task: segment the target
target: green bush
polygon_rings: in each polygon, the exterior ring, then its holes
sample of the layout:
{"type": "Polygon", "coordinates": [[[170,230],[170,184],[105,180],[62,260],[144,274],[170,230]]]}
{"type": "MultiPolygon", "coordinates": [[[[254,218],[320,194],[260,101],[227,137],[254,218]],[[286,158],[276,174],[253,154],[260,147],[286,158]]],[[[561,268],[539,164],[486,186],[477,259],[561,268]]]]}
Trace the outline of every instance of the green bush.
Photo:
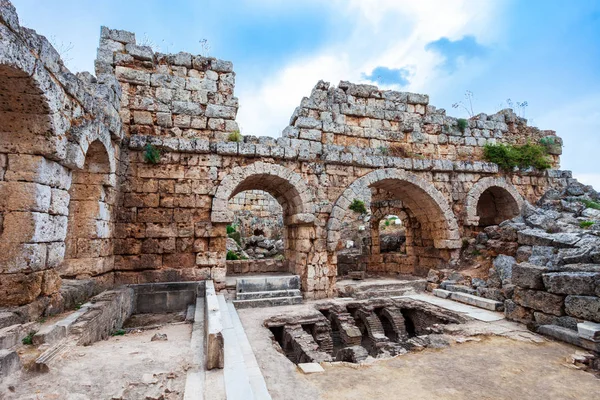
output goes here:
{"type": "Polygon", "coordinates": [[[540,170],[544,170],[550,168],[551,164],[547,156],[547,152],[544,146],[530,143],[523,145],[491,144],[486,144],[484,148],[484,157],[486,161],[496,163],[500,168],[511,171],[514,167],[525,168],[534,167],[540,170]]]}
{"type": "Polygon", "coordinates": [[[586,229],[594,225],[594,222],[592,221],[581,221],[579,225],[580,227],[581,228],[586,229]]]}
{"type": "Polygon", "coordinates": [[[145,146],[144,158],[147,163],[154,164],[158,164],[160,161],[160,150],[153,145],[149,143],[145,146]]]}
{"type": "Polygon", "coordinates": [[[366,214],[367,212],[364,201],[358,199],[354,199],[351,204],[350,203],[349,209],[359,214],[366,214]]]}
{"type": "Polygon", "coordinates": [[[238,255],[234,252],[235,251],[229,250],[226,255],[226,260],[238,260],[240,259],[238,255]]]}
{"type": "Polygon", "coordinates": [[[586,206],[586,208],[590,208],[598,210],[600,210],[600,203],[593,201],[585,199],[580,199],[582,200],[578,200],[586,206]]]}
{"type": "Polygon", "coordinates": [[[468,121],[465,119],[461,118],[457,120],[458,127],[460,131],[464,133],[468,125],[468,121]]]}
{"type": "Polygon", "coordinates": [[[238,130],[231,132],[228,136],[228,141],[231,142],[241,142],[243,138],[243,137],[239,130],[238,130]]]}
{"type": "Polygon", "coordinates": [[[228,237],[232,239],[241,247],[241,233],[236,231],[235,232],[228,234],[228,237]]]}
{"type": "Polygon", "coordinates": [[[237,231],[237,227],[234,225],[227,225],[226,227],[226,231],[228,235],[237,231]]]}
{"type": "Polygon", "coordinates": [[[33,343],[33,337],[36,333],[36,331],[30,331],[27,336],[25,336],[22,340],[22,344],[27,345],[32,345],[33,343]]]}
{"type": "Polygon", "coordinates": [[[123,336],[127,333],[126,330],[122,329],[118,329],[111,333],[112,336],[123,336]]]}

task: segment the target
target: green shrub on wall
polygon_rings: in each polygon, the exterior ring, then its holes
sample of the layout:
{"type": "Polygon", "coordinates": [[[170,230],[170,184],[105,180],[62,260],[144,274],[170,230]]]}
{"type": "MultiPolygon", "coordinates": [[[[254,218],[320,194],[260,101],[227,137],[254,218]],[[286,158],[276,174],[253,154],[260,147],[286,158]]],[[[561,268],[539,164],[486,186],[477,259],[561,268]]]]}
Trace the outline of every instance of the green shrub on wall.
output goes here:
{"type": "Polygon", "coordinates": [[[457,124],[460,131],[464,133],[468,125],[468,121],[465,119],[461,118],[457,120],[457,124]]]}
{"type": "Polygon", "coordinates": [[[158,164],[160,161],[160,150],[153,145],[149,143],[145,145],[145,149],[144,156],[145,161],[151,164],[158,164]]]}
{"type": "Polygon", "coordinates": [[[226,260],[237,260],[241,259],[239,257],[234,251],[230,250],[229,250],[226,255],[226,260]]]}
{"type": "Polygon", "coordinates": [[[366,214],[367,212],[364,202],[358,199],[354,199],[351,204],[350,203],[349,209],[359,214],[366,214]]]}
{"type": "Polygon", "coordinates": [[[511,170],[516,167],[523,168],[535,167],[540,170],[544,170],[550,168],[551,164],[544,146],[536,144],[528,143],[524,145],[496,144],[486,144],[484,148],[484,157],[486,161],[496,163],[501,168],[505,170],[511,170]]]}

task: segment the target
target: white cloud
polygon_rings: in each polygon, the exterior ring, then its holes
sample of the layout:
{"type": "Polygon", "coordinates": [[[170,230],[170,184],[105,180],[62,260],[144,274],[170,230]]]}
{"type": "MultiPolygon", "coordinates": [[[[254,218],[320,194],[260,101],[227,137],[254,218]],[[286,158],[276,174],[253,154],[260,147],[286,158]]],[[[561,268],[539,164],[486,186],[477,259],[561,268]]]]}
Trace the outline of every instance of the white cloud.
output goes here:
{"type": "MultiPolygon", "coordinates": [[[[325,45],[306,57],[289,60],[286,65],[273,75],[260,78],[252,84],[237,84],[237,92],[241,106],[237,117],[244,134],[278,136],[287,125],[292,112],[300,103],[301,98],[308,95],[318,80],[323,79],[335,85],[341,80],[362,82],[361,73],[372,71],[377,65],[392,68],[408,68],[411,72],[410,85],[402,90],[430,93],[436,90],[434,80],[441,72],[435,67],[440,61],[439,55],[425,51],[424,47],[429,42],[445,36],[455,40],[466,34],[473,34],[483,43],[494,41],[494,30],[490,28],[490,20],[495,17],[498,5],[490,2],[460,0],[446,1],[380,0],[334,0],[339,11],[335,16],[353,27],[351,33],[341,41],[330,43],[324,38],[325,45]]],[[[385,88],[399,89],[393,85],[385,88]]]]}

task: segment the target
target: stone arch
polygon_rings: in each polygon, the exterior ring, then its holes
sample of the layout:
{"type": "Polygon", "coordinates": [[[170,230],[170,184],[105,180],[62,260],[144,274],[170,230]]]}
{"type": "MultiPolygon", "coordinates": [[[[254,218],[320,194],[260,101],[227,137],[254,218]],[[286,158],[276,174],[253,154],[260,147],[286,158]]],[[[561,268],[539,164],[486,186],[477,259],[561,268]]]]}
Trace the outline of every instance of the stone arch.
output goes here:
{"type": "Polygon", "coordinates": [[[293,225],[311,223],[315,220],[314,213],[315,209],[311,192],[301,176],[293,171],[279,165],[261,162],[257,162],[248,166],[234,168],[221,182],[215,194],[212,204],[211,221],[215,223],[230,223],[233,219],[233,212],[227,209],[229,200],[238,193],[249,190],[262,190],[271,194],[282,205],[286,225],[293,225]]]}
{"type": "Polygon", "coordinates": [[[515,187],[507,182],[504,178],[492,177],[486,177],[478,181],[471,189],[467,195],[465,206],[464,225],[477,226],[483,223],[487,225],[497,224],[505,220],[513,218],[519,214],[524,202],[522,197],[515,187]]]}
{"type": "Polygon", "coordinates": [[[94,140],[86,149],[85,161],[82,168],[73,170],[71,187],[69,191],[69,214],[67,234],[65,242],[65,259],[60,269],[61,275],[66,277],[89,276],[94,276],[110,271],[113,265],[113,245],[112,241],[113,223],[113,210],[116,195],[115,188],[116,179],[114,171],[114,164],[111,164],[111,148],[100,140],[94,140]]]}
{"type": "Polygon", "coordinates": [[[365,188],[376,188],[385,190],[397,196],[416,217],[430,234],[436,248],[445,249],[453,249],[460,248],[458,225],[455,217],[447,200],[432,184],[405,170],[391,168],[378,170],[367,174],[355,180],[335,202],[327,226],[327,247],[330,252],[336,251],[340,238],[339,230],[343,219],[352,201],[365,188]]]}
{"type": "Polygon", "coordinates": [[[0,54],[0,275],[0,306],[11,306],[27,304],[42,296],[48,296],[57,292],[60,286],[60,279],[54,268],[62,261],[66,228],[68,196],[66,191],[70,184],[70,171],[61,164],[66,154],[66,139],[63,126],[64,119],[58,110],[62,103],[59,97],[65,93],[50,77],[41,61],[36,58],[26,46],[8,35],[2,39],[0,54]]]}

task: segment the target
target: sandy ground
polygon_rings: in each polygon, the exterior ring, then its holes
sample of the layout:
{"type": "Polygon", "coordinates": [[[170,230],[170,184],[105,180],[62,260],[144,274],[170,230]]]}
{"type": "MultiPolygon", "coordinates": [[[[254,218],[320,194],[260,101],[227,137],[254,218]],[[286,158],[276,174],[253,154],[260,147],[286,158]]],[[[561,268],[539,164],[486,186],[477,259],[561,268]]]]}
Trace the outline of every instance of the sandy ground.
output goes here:
{"type": "Polygon", "coordinates": [[[146,393],[167,392],[166,399],[182,399],[188,365],[191,361],[190,343],[192,324],[181,323],[164,326],[160,328],[114,337],[85,347],[77,346],[71,349],[52,365],[50,372],[45,374],[26,372],[16,375],[13,380],[0,387],[0,399],[71,400],[92,400],[111,399],[124,393],[127,399],[145,398],[146,393]],[[168,341],[151,341],[152,336],[158,332],[167,334],[168,341]],[[6,389],[12,383],[14,391],[6,389]]]}
{"type": "Polygon", "coordinates": [[[262,321],[270,316],[279,314],[310,313],[312,307],[308,305],[238,310],[239,314],[273,400],[310,399],[370,399],[416,399],[442,399],[446,400],[471,399],[499,400],[504,399],[540,399],[551,400],[580,399],[600,399],[600,380],[589,373],[573,369],[566,365],[566,359],[580,349],[572,346],[547,340],[530,332],[522,325],[503,320],[491,323],[476,321],[465,324],[448,326],[448,332],[478,340],[437,350],[430,349],[417,353],[409,353],[394,359],[376,361],[370,365],[358,368],[336,365],[326,367],[326,371],[320,374],[304,375],[282,354],[270,338],[268,329],[262,326],[262,321]],[[492,333],[499,336],[483,336],[492,333]]]}

